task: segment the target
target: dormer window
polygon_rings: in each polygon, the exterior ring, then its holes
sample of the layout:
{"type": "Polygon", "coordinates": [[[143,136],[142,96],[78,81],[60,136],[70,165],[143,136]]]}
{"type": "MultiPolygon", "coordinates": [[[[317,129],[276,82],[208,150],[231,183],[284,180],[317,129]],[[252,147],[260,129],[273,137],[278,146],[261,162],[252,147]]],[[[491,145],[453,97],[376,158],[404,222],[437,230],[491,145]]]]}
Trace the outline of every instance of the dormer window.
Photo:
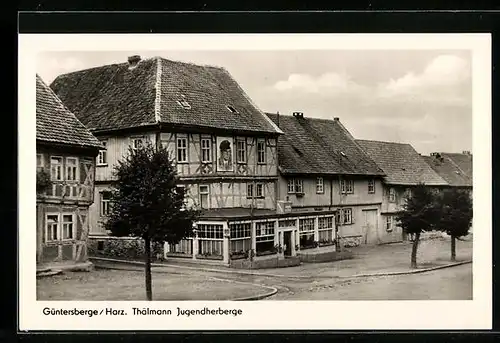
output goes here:
{"type": "Polygon", "coordinates": [[[187,100],[186,100],[184,95],[182,95],[181,98],[182,99],[176,102],[183,108],[186,109],[191,109],[191,106],[187,100]]]}
{"type": "Polygon", "coordinates": [[[236,114],[240,113],[233,107],[228,105],[229,106],[226,106],[229,111],[235,114],[236,114]]]}

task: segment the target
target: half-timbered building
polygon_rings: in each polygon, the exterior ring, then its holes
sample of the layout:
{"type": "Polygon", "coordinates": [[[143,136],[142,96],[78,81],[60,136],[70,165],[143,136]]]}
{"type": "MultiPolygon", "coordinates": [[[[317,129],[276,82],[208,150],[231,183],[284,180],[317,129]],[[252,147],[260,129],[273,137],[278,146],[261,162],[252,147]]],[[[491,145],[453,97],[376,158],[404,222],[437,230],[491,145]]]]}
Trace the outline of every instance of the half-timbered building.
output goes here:
{"type": "Polygon", "coordinates": [[[443,187],[447,187],[448,183],[429,166],[425,160],[410,144],[367,140],[357,140],[358,143],[385,173],[383,184],[383,199],[382,204],[383,226],[386,233],[385,238],[392,242],[401,241],[406,239],[406,235],[398,225],[395,217],[405,203],[406,198],[411,195],[412,188],[419,184],[423,184],[431,188],[436,191],[443,187]]]}
{"type": "Polygon", "coordinates": [[[36,219],[37,227],[37,249],[36,260],[38,269],[52,268],[56,267],[60,268],[89,266],[87,259],[87,239],[89,231],[89,208],[94,200],[94,187],[95,159],[98,152],[102,147],[100,143],[86,128],[63,104],[37,74],[36,79],[36,138],[37,182],[37,215],[36,219]]]}
{"type": "MultiPolygon", "coordinates": [[[[291,115],[267,114],[285,134],[279,138],[278,145],[280,180],[278,190],[279,198],[289,201],[293,211],[314,211],[337,210],[338,237],[342,245],[376,244],[383,241],[381,229],[382,180],[383,172],[376,164],[358,145],[355,140],[338,118],[329,119],[309,118],[299,111],[291,115]]],[[[301,239],[301,246],[306,248],[309,243],[301,239]]]]}
{"type": "MultiPolygon", "coordinates": [[[[90,213],[93,239],[106,241],[106,233],[102,225],[109,211],[109,188],[114,181],[113,167],[127,152],[129,147],[135,148],[148,141],[171,152],[177,168],[180,185],[186,187],[188,204],[202,209],[204,213],[197,224],[196,235],[166,248],[166,255],[202,259],[212,259],[226,263],[249,254],[277,256],[296,255],[295,246],[299,243],[294,238],[300,224],[298,214],[289,214],[277,197],[278,179],[278,164],[277,141],[282,132],[253,102],[225,69],[211,66],[203,66],[169,60],[158,57],[143,60],[138,56],[131,56],[127,62],[93,68],[59,76],[51,86],[62,100],[106,147],[97,157],[95,202],[90,213]]],[[[307,225],[314,234],[317,217],[309,213],[307,225]]],[[[324,224],[333,232],[333,223],[324,224]]]]}

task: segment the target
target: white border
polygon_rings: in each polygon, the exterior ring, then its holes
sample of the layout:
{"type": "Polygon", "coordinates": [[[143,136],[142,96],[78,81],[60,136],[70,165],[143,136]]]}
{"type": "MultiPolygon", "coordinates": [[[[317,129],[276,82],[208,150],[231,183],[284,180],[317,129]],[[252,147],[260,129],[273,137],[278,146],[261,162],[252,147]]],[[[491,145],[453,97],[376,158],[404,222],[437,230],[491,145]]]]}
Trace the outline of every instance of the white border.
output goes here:
{"type": "Polygon", "coordinates": [[[19,35],[19,202],[19,329],[24,330],[186,330],[271,329],[487,329],[491,328],[491,257],[492,228],[491,217],[491,39],[490,34],[352,34],[334,35],[330,34],[300,35],[293,34],[211,35],[172,35],[156,34],[134,35],[93,35],[67,34],[49,35],[19,35]],[[324,50],[326,46],[336,50],[382,50],[469,49],[473,54],[473,143],[474,165],[474,254],[473,268],[474,274],[473,301],[361,301],[339,302],[326,301],[274,302],[270,301],[248,302],[153,302],[62,302],[36,302],[36,256],[35,213],[35,140],[35,78],[37,53],[44,51],[142,51],[174,46],[176,50],[285,50],[297,49],[324,50]],[[155,308],[198,307],[218,307],[241,308],[244,314],[236,317],[212,316],[183,318],[174,316],[115,317],[109,316],[92,317],[62,316],[55,318],[41,314],[44,306],[70,309],[74,307],[99,309],[109,307],[129,309],[133,306],[142,307],[148,305],[155,308]]]}

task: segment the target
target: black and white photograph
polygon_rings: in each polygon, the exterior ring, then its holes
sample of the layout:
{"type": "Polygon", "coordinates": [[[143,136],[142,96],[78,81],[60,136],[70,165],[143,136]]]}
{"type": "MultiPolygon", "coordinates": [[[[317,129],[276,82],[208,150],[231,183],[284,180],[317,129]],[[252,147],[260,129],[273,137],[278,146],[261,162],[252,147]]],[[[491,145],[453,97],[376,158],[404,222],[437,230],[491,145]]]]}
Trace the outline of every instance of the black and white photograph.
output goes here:
{"type": "MultiPolygon", "coordinates": [[[[32,186],[30,227],[20,229],[30,241],[20,248],[26,268],[24,282],[32,281],[30,297],[34,302],[80,304],[91,302],[142,302],[126,309],[126,322],[148,321],[147,313],[177,315],[191,302],[216,306],[269,306],[292,317],[290,304],[306,304],[325,311],[334,300],[363,312],[360,304],[371,303],[370,316],[386,316],[375,308],[420,303],[474,304],[491,271],[491,227],[487,192],[490,163],[488,130],[490,117],[489,78],[476,67],[490,61],[474,49],[474,37],[455,38],[375,37],[367,47],[359,36],[346,46],[333,35],[321,45],[321,36],[309,41],[268,37],[267,43],[237,35],[210,46],[218,37],[199,37],[200,45],[193,49],[194,37],[177,39],[184,44],[154,44],[155,34],[144,40],[77,35],[54,43],[58,35],[48,35],[40,43],[22,77],[33,101],[20,120],[31,118],[32,154],[25,158],[36,160],[36,188],[33,184],[35,170],[26,170],[32,186]],[[151,306],[165,302],[175,302],[176,306],[151,306]]],[[[491,47],[479,44],[481,53],[491,47]]],[[[490,306],[483,297],[480,306],[490,306]]]]}

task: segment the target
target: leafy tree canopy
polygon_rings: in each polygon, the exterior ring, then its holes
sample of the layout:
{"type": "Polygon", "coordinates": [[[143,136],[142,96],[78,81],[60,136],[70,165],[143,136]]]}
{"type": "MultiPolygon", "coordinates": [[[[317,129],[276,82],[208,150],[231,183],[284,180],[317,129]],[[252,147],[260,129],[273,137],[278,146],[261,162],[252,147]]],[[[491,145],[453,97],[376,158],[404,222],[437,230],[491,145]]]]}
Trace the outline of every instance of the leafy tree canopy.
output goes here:
{"type": "Polygon", "coordinates": [[[420,184],[413,188],[411,197],[407,198],[402,210],[396,217],[399,225],[407,232],[411,234],[421,233],[423,231],[430,231],[434,229],[439,220],[440,214],[439,208],[436,205],[436,196],[434,192],[423,184],[420,184]]]}
{"type": "Polygon", "coordinates": [[[440,201],[442,206],[441,211],[441,218],[439,224],[439,229],[452,236],[459,237],[467,235],[471,224],[473,212],[472,207],[472,201],[467,191],[456,189],[447,189],[442,194],[440,201]]]}
{"type": "Polygon", "coordinates": [[[185,208],[185,188],[177,186],[178,179],[176,169],[166,149],[156,149],[149,143],[138,149],[130,148],[128,156],[118,163],[115,169],[117,180],[111,193],[111,212],[105,225],[115,236],[132,236],[159,242],[168,242],[174,244],[186,237],[192,235],[192,224],[196,219],[199,213],[195,209],[185,208]]]}

